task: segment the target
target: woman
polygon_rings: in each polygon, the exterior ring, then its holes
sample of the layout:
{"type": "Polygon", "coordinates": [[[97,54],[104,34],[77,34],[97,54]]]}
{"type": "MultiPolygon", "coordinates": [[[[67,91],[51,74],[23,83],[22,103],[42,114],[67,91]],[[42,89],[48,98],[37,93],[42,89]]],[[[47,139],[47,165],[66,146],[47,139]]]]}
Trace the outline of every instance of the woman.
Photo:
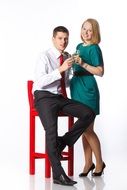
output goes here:
{"type": "MultiPolygon", "coordinates": [[[[79,55],[74,55],[75,64],[74,62],[73,67],[74,75],[71,80],[71,87],[70,85],[71,95],[72,99],[76,100],[92,108],[96,115],[99,115],[99,91],[96,80],[94,76],[95,75],[100,76],[102,77],[104,73],[104,69],[102,53],[100,48],[98,44],[101,40],[99,26],[98,22],[94,19],[88,19],[82,24],[81,31],[81,38],[83,42],[77,45],[76,51],[79,55]]],[[[98,138],[98,137],[94,131],[94,122],[93,122],[84,133],[82,136],[82,140],[85,158],[85,165],[83,171],[79,176],[82,177],[87,176],[89,172],[94,170],[95,169],[94,173],[91,174],[94,176],[101,176],[103,172],[106,165],[105,164],[102,159],[100,142],[98,138]],[[94,165],[92,157],[93,152],[96,160],[96,166],[94,165]]]]}

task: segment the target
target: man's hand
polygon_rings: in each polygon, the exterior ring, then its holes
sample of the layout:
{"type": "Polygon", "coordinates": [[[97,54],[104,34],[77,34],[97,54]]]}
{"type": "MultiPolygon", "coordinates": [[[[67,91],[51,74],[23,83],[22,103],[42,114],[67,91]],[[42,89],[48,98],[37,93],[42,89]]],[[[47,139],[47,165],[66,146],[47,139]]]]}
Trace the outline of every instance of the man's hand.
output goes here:
{"type": "Polygon", "coordinates": [[[72,64],[74,61],[73,57],[69,57],[71,58],[66,59],[63,63],[59,68],[59,72],[61,73],[69,69],[72,65],[72,64]]]}

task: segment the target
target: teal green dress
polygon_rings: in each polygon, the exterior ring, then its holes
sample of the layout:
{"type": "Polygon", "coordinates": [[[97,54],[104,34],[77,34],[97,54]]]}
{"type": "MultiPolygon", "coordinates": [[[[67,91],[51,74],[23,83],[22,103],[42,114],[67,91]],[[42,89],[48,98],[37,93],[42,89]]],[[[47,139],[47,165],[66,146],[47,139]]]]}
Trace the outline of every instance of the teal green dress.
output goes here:
{"type": "MultiPolygon", "coordinates": [[[[97,115],[100,113],[99,104],[100,97],[99,92],[98,86],[95,78],[94,75],[85,75],[81,76],[73,76],[70,82],[70,86],[71,98],[84,104],[90,107],[95,113],[97,115]]],[[[102,53],[100,47],[96,44],[89,45],[87,46],[83,46],[83,43],[80,43],[77,47],[76,49],[79,53],[79,55],[85,63],[87,63],[92,66],[102,66],[103,64],[103,60],[102,53]]],[[[73,64],[73,69],[74,73],[76,71],[80,72],[86,70],[77,64],[73,64]]]]}

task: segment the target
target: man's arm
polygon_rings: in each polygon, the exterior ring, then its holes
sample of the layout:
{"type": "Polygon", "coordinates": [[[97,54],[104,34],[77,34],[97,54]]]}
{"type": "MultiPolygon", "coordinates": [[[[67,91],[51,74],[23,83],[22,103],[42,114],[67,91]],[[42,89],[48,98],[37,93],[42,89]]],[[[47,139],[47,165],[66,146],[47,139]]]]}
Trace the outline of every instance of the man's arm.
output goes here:
{"type": "Polygon", "coordinates": [[[35,70],[35,84],[36,82],[40,89],[47,87],[45,86],[48,86],[57,80],[61,79],[61,75],[58,69],[58,68],[49,73],[49,70],[48,65],[50,65],[48,57],[44,54],[41,54],[41,55],[37,63],[35,70]]]}

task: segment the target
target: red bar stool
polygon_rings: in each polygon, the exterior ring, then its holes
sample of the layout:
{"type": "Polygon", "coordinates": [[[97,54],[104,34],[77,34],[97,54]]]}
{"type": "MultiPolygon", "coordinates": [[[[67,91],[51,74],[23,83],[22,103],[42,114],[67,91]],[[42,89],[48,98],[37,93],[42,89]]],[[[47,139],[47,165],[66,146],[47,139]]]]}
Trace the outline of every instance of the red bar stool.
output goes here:
{"type": "MultiPolygon", "coordinates": [[[[30,80],[28,81],[27,82],[28,97],[29,103],[29,110],[30,108],[29,115],[29,120],[30,134],[29,132],[30,138],[29,136],[30,142],[29,146],[30,144],[29,161],[29,173],[32,175],[36,174],[35,173],[35,159],[40,159],[44,158],[45,160],[45,176],[46,178],[50,178],[51,174],[51,169],[50,162],[48,158],[48,154],[46,152],[46,146],[45,148],[45,152],[43,153],[39,153],[35,151],[35,117],[38,117],[38,112],[35,110],[34,105],[34,97],[32,93],[33,81],[30,80]]],[[[63,159],[61,160],[67,160],[68,162],[68,174],[69,176],[73,176],[74,168],[74,152],[73,147],[68,147],[68,151],[63,151],[62,153],[63,159]]],[[[74,118],[70,116],[68,116],[60,112],[59,117],[67,117],[68,119],[68,131],[73,126],[74,122],[74,118]]]]}

